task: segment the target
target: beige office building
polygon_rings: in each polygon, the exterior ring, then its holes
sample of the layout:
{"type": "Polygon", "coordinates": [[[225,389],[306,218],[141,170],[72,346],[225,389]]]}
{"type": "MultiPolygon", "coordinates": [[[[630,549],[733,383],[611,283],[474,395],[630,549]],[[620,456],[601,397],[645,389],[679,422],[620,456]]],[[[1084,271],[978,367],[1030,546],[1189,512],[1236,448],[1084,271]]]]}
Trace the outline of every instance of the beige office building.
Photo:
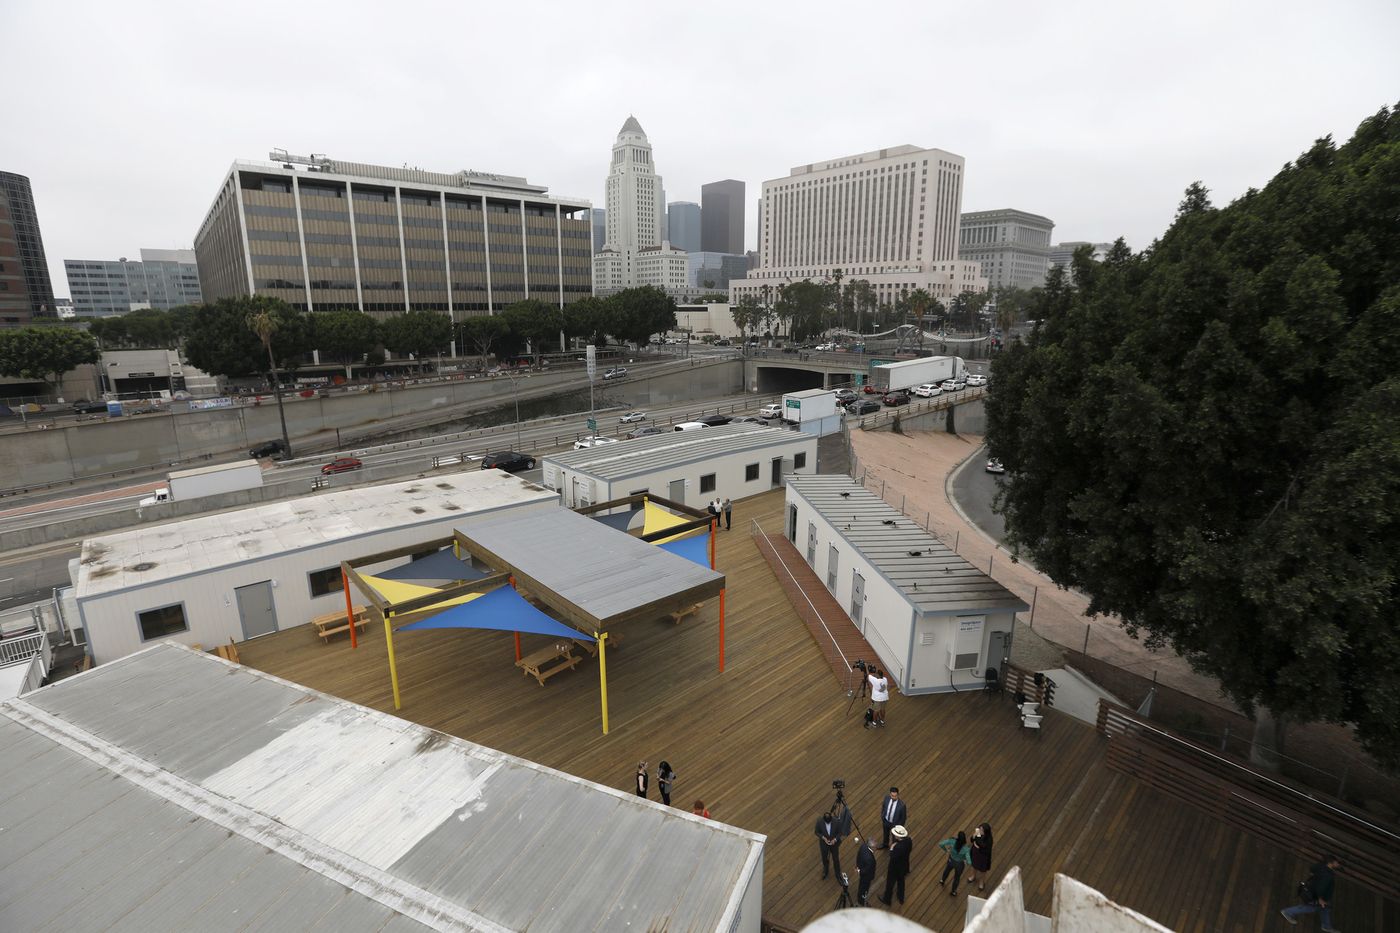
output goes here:
{"type": "Polygon", "coordinates": [[[961,210],[964,158],[946,151],[905,145],[794,167],[788,177],[763,182],[760,204],[759,265],[745,279],[730,281],[731,303],[748,294],[762,298],[764,287],[806,280],[823,281],[839,270],[846,281],[863,278],[871,283],[880,302],[893,302],[901,292],[922,288],[939,298],[948,299],[964,291],[985,291],[979,265],[959,259],[958,227],[961,210]]]}
{"type": "Polygon", "coordinates": [[[1049,218],[1014,209],[963,213],[961,220],[961,257],[980,263],[982,273],[992,288],[1018,287],[1027,288],[1042,286],[1050,265],[1051,240],[1054,224],[1049,218]]]}
{"type": "Polygon", "coordinates": [[[463,171],[450,174],[337,161],[318,155],[303,157],[276,151],[270,163],[238,161],[230,169],[194,240],[205,302],[233,296],[269,295],[302,309],[354,308],[380,314],[417,310],[442,311],[456,319],[495,312],[529,297],[561,306],[592,293],[591,233],[587,200],[556,197],[518,177],[463,171]]]}

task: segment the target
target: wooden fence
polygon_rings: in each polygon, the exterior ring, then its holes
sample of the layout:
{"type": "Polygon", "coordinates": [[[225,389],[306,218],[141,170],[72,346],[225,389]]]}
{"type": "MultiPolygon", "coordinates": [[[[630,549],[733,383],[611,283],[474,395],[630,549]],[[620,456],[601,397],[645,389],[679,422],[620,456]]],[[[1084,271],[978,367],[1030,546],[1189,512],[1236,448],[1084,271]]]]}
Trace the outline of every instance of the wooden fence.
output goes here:
{"type": "Polygon", "coordinates": [[[1330,852],[1342,859],[1346,876],[1383,897],[1400,900],[1400,831],[1381,824],[1341,802],[1294,784],[1287,779],[1257,771],[1247,762],[1183,738],[1125,708],[1100,700],[1097,721],[1097,731],[1108,739],[1107,763],[1114,769],[1130,775],[1167,794],[1198,807],[1220,821],[1279,846],[1311,862],[1330,852]]]}
{"type": "Polygon", "coordinates": [[[1005,663],[1001,678],[1003,691],[1010,694],[1023,693],[1029,702],[1035,702],[1047,707],[1053,707],[1054,681],[1042,674],[1038,683],[1037,675],[1010,663],[1005,663]]]}

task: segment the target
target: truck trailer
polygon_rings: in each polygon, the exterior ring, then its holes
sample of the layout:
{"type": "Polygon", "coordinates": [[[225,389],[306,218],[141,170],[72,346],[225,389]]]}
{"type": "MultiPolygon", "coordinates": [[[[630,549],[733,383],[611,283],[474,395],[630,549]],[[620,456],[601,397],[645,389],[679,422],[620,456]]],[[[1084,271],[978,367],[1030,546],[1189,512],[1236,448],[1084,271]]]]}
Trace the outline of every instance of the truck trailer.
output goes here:
{"type": "Polygon", "coordinates": [[[222,464],[168,473],[166,487],[156,489],[152,495],[140,501],[142,507],[173,500],[180,501],[228,492],[259,487],[263,485],[262,468],[256,460],[248,459],[222,464]]]}
{"type": "Polygon", "coordinates": [[[965,378],[966,368],[963,359],[953,356],[934,356],[878,365],[871,367],[871,384],[882,393],[898,389],[908,389],[922,384],[940,383],[945,380],[965,378]]]}
{"type": "Polygon", "coordinates": [[[841,430],[835,392],[829,390],[812,389],[784,394],[782,398],[782,419],[801,432],[823,436],[841,430]]]}

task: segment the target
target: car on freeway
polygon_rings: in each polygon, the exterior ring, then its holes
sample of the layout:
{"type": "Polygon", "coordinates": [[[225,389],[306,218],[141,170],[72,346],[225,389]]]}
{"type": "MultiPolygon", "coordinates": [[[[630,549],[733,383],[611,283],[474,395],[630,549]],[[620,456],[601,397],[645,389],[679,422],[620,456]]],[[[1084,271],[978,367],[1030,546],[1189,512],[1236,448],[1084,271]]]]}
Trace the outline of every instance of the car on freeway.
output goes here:
{"type": "Polygon", "coordinates": [[[629,439],[633,439],[660,434],[665,433],[661,428],[649,425],[636,428],[628,434],[629,439]]]}
{"type": "Polygon", "coordinates": [[[761,407],[758,412],[758,417],[764,419],[771,419],[781,417],[782,413],[782,405],[776,402],[767,404],[761,407]]]}
{"type": "Polygon", "coordinates": [[[536,462],[534,458],[526,454],[510,451],[499,451],[486,454],[482,459],[480,469],[500,469],[507,472],[516,473],[534,468],[536,462]]]}
{"type": "Polygon", "coordinates": [[[93,400],[82,399],[73,403],[72,408],[73,413],[78,414],[89,414],[100,413],[105,414],[108,410],[108,406],[105,400],[91,401],[93,400]]]}
{"type": "Polygon", "coordinates": [[[866,383],[863,387],[863,392],[866,394],[881,394],[882,390],[873,383],[866,383]]]}
{"type": "Polygon", "coordinates": [[[959,391],[967,387],[965,382],[952,379],[948,379],[941,383],[940,387],[943,392],[950,392],[959,391]]]}
{"type": "Polygon", "coordinates": [[[603,379],[608,380],[619,379],[627,376],[628,370],[622,367],[613,367],[604,372],[603,379]]]}
{"type": "Polygon", "coordinates": [[[759,424],[761,425],[765,423],[762,419],[752,416],[739,416],[731,419],[730,423],[733,424],[746,423],[759,424]]]}
{"type": "Polygon", "coordinates": [[[861,416],[877,412],[881,410],[881,404],[876,401],[868,399],[862,399],[851,403],[846,409],[848,415],[853,416],[861,416]]]}
{"type": "Polygon", "coordinates": [[[699,430],[708,428],[710,426],[702,422],[682,422],[674,425],[673,430],[678,432],[699,430]]]}
{"type": "Polygon", "coordinates": [[[985,472],[995,474],[1005,474],[1005,468],[998,459],[988,458],[985,465],[985,472]]]}
{"type": "Polygon", "coordinates": [[[988,383],[988,376],[976,373],[967,375],[966,384],[969,387],[985,387],[988,383]]]}
{"type": "Polygon", "coordinates": [[[632,411],[623,414],[618,418],[619,422],[624,424],[641,422],[647,418],[645,411],[632,411]]]}
{"type": "Polygon", "coordinates": [[[884,405],[888,407],[895,407],[910,404],[912,398],[906,390],[894,390],[883,396],[882,400],[884,405]]]}
{"type": "Polygon", "coordinates": [[[704,416],[697,419],[696,420],[709,426],[722,426],[731,423],[732,419],[731,417],[718,414],[704,416]]]}
{"type": "Polygon", "coordinates": [[[911,391],[913,395],[924,398],[931,398],[941,394],[942,390],[938,384],[928,383],[930,384],[924,384],[914,387],[911,391]]]}
{"type": "Polygon", "coordinates": [[[604,436],[585,436],[575,441],[573,445],[573,449],[577,450],[586,449],[611,444],[618,443],[618,439],[604,436]]]}
{"type": "Polygon", "coordinates": [[[249,458],[258,459],[266,457],[275,457],[280,454],[285,452],[286,448],[284,444],[281,440],[270,440],[257,445],[249,450],[249,458]]]}
{"type": "Polygon", "coordinates": [[[839,405],[846,405],[857,398],[856,392],[849,388],[840,388],[833,391],[839,405]]]}
{"type": "Polygon", "coordinates": [[[321,467],[321,471],[322,475],[328,475],[351,471],[360,469],[363,465],[361,460],[353,457],[341,457],[335,459],[321,467]]]}

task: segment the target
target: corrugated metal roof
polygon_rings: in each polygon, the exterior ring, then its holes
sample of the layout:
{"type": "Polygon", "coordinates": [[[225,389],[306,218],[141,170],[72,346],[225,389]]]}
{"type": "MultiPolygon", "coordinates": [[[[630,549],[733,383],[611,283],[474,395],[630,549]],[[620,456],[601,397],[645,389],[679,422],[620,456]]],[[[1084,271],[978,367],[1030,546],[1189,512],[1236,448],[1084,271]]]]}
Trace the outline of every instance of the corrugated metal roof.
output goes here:
{"type": "Polygon", "coordinates": [[[161,644],[0,706],[0,804],[4,844],[0,851],[0,930],[134,929],[587,931],[727,928],[729,905],[759,865],[764,838],[550,769],[174,645],[161,644]]]}
{"type": "Polygon", "coordinates": [[[79,599],[211,570],[233,563],[283,554],[380,531],[418,525],[476,511],[491,510],[519,503],[557,499],[557,494],[520,477],[496,469],[440,475],[414,481],[359,488],[274,502],[239,510],[198,517],[87,539],[82,546],[76,592],[79,599]]]}
{"type": "Polygon", "coordinates": [[[747,423],[740,423],[684,432],[670,432],[577,451],[546,455],[543,460],[571,471],[610,481],[700,462],[736,452],[757,451],[809,439],[814,452],[817,439],[790,430],[747,423]]]}
{"type": "Polygon", "coordinates": [[[459,523],[456,527],[465,537],[599,620],[606,621],[705,584],[723,583],[724,575],[572,511],[560,508],[513,515],[484,516],[459,523]]]}
{"type": "Polygon", "coordinates": [[[928,532],[851,479],[842,475],[793,475],[786,478],[788,489],[801,496],[831,523],[836,532],[888,579],[920,612],[938,614],[1000,610],[1017,612],[1029,610],[1029,605],[985,573],[977,569],[928,532]]]}
{"type": "Polygon", "coordinates": [[[833,390],[821,389],[811,389],[785,393],[783,398],[803,399],[834,395],[833,390]]]}

